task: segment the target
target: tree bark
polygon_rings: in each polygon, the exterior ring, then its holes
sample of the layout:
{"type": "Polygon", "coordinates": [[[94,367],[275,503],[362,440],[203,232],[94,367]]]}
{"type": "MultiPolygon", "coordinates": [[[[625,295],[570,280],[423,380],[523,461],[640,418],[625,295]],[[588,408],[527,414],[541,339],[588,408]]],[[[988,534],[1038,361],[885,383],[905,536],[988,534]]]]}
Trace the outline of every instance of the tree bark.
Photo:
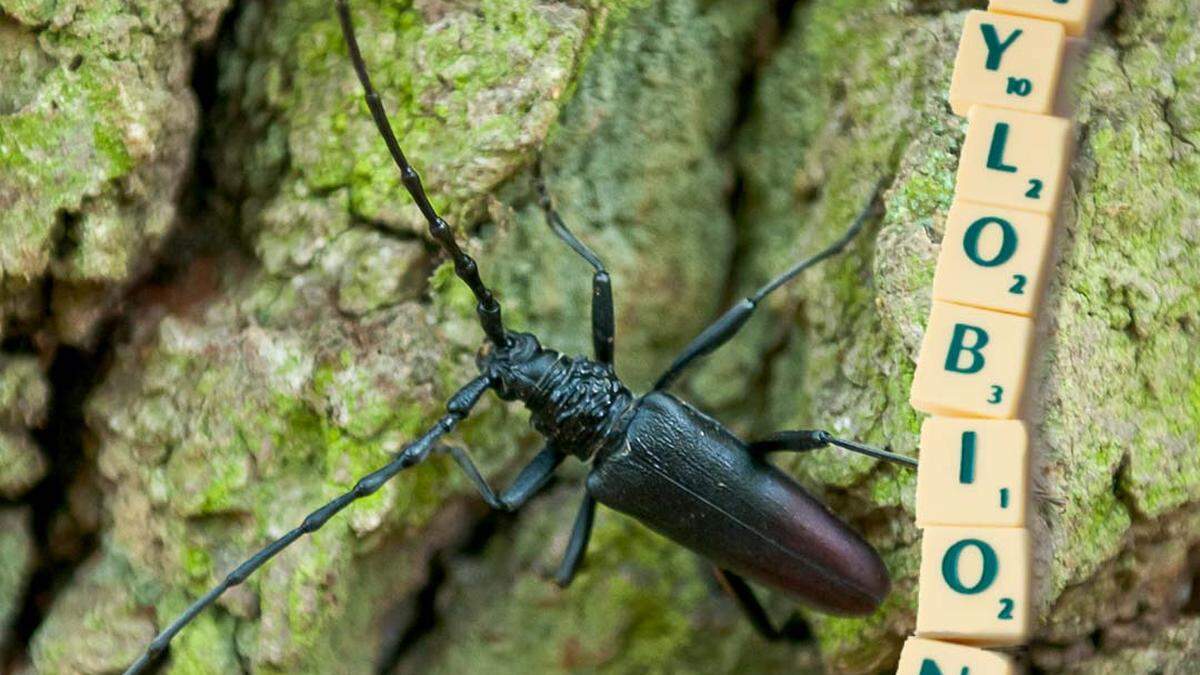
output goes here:
{"type": "MultiPolygon", "coordinates": [[[[473,376],[480,334],[471,297],[430,242],[367,115],[329,2],[318,0],[107,4],[0,0],[0,221],[3,333],[0,382],[0,618],[13,624],[0,657],[45,673],[105,673],[128,666],[156,631],[247,555],[366,474],[440,416],[447,395],[473,376]]],[[[920,418],[907,401],[965,123],[945,103],[964,11],[981,3],[925,0],[813,0],[770,4],[727,0],[363,0],[352,5],[366,57],[407,153],[503,304],[507,322],[565,353],[589,352],[590,270],[544,227],[535,194],[536,162],[565,221],[606,260],[616,282],[618,373],[640,392],[721,308],[842,232],[882,179],[884,211],[847,253],[800,277],[676,391],[750,438],[792,428],[822,428],[915,455],[920,418]]],[[[1192,594],[1200,535],[1200,263],[1191,250],[1200,240],[1200,1],[1125,1],[1095,37],[1074,78],[1077,153],[1056,243],[1056,266],[1041,316],[1029,404],[1035,457],[1038,632],[1024,658],[1043,672],[1120,673],[1184,672],[1200,658],[1200,605],[1192,594]]],[[[716,586],[702,561],[616,513],[601,510],[585,569],[566,591],[548,581],[567,541],[585,470],[569,465],[545,494],[516,516],[491,515],[448,459],[430,459],[289,549],[177,638],[166,672],[624,673],[893,672],[903,640],[914,628],[920,535],[913,523],[915,474],[864,458],[824,452],[778,460],[880,549],[895,583],[884,609],[864,620],[807,614],[812,641],[764,645],[716,586]]],[[[499,485],[539,448],[522,410],[488,398],[455,436],[499,485]]],[[[789,599],[767,594],[778,621],[796,609],[789,599]]]]}

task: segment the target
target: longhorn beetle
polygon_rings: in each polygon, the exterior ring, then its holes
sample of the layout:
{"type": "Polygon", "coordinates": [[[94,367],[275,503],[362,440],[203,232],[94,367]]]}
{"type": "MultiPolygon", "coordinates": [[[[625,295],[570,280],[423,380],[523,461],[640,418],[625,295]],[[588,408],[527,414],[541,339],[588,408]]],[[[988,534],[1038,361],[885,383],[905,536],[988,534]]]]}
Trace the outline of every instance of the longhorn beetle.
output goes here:
{"type": "Polygon", "coordinates": [[[627,514],[715,563],[717,576],[758,631],[769,640],[785,637],[785,631],[775,627],[744,576],[784,591],[826,612],[854,615],[873,613],[891,588],[888,572],[875,550],[790,477],[764,460],[767,454],[782,451],[803,452],[832,446],[915,467],[916,460],[838,438],[822,430],[784,431],[747,444],[717,422],[666,391],[691,363],[724,345],[746,323],[763,299],[810,267],[841,252],[863,228],[879,198],[880,187],[845,234],[825,250],[799,262],[727,311],[690,342],[645,396],[635,397],[616,375],[614,367],[614,315],[611,278],[597,255],[569,231],[539,180],[539,197],[549,229],[594,268],[592,306],[593,358],[567,356],[543,347],[533,334],[508,331],[502,320],[500,305],[480,277],[475,260],[460,248],[449,225],[434,211],[418,175],[402,151],[370,78],[356,39],[347,0],[336,0],[336,9],[354,69],[364,91],[366,103],[408,191],[428,223],[430,235],[451,259],[457,276],[470,287],[477,302],[476,311],[487,340],[477,356],[478,375],[449,398],[446,415],[381,468],[361,478],[352,489],[308,515],[301,524],[244,561],[161,632],[126,673],[143,673],[163,654],[173,637],[203,610],[300,537],[313,532],[354,501],[377,492],[390,478],[436,454],[450,454],[492,508],[511,512],[520,508],[545,486],[568,454],[592,466],[556,582],[568,586],[585,557],[598,502],[627,514]],[[530,411],[532,425],[546,440],[545,446],[519,473],[510,486],[498,494],[482,476],[466,450],[441,442],[471,411],[489,389],[504,401],[522,401],[530,411]]]}

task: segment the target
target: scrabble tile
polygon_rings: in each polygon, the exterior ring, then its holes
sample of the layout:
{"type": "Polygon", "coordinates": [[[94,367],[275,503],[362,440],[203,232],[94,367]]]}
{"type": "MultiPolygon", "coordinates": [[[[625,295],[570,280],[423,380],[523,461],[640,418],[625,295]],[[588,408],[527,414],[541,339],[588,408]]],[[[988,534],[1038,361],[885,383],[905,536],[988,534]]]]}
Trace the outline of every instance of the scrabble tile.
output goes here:
{"type": "Polygon", "coordinates": [[[906,640],[896,675],[1017,675],[1018,671],[1016,666],[1007,656],[977,648],[913,637],[906,640]]]}
{"type": "Polygon", "coordinates": [[[1030,539],[1028,530],[1015,528],[956,527],[952,528],[931,527],[923,530],[922,557],[918,591],[917,636],[983,646],[1001,646],[1021,644],[1029,635],[1031,615],[1029,602],[1031,571],[1030,539]]]}
{"type": "Polygon", "coordinates": [[[1025,16],[1055,21],[1062,24],[1071,36],[1080,36],[1085,34],[1104,18],[1111,9],[1111,3],[1106,0],[990,0],[989,11],[999,13],[1025,16]]]}
{"type": "Polygon", "coordinates": [[[1057,209],[1069,162],[1071,147],[1071,123],[1067,119],[1037,115],[974,105],[968,115],[968,127],[958,170],[956,195],[962,200],[1047,214],[1052,214],[1057,209]]]}
{"type": "Polygon", "coordinates": [[[933,286],[933,299],[1029,316],[1035,314],[1047,273],[1054,232],[1052,219],[1048,215],[956,201],[949,212],[933,286]]]}
{"type": "Polygon", "coordinates": [[[1015,420],[990,420],[932,417],[923,422],[920,439],[920,464],[917,477],[916,518],[918,527],[954,526],[1025,527],[1029,484],[1027,431],[1023,422],[1015,420]]]}
{"type": "Polygon", "coordinates": [[[947,416],[1010,419],[1017,418],[1034,336],[1033,321],[1028,318],[934,301],[920,351],[910,397],[912,407],[928,413],[947,416]]]}
{"type": "Polygon", "coordinates": [[[949,97],[952,110],[959,115],[966,115],[973,105],[988,105],[1042,114],[1051,112],[1058,92],[1059,78],[1064,55],[1065,33],[1062,23],[986,12],[976,10],[968,13],[958,51],[949,97]]]}

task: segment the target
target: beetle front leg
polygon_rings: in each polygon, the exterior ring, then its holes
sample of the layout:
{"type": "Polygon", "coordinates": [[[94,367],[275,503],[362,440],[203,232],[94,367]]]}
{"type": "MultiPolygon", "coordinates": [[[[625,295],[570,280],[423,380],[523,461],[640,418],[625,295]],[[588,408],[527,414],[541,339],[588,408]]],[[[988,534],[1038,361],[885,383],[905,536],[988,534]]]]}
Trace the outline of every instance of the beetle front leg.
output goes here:
{"type": "Polygon", "coordinates": [[[449,453],[472,482],[488,505],[497,510],[510,512],[517,510],[546,485],[556,469],[565,460],[565,455],[552,447],[546,447],[528,464],[521,471],[511,485],[498,496],[482,475],[468,453],[461,448],[450,446],[439,446],[436,450],[449,453]]]}
{"type": "Polygon", "coordinates": [[[583,500],[578,511],[569,542],[562,561],[555,576],[555,581],[560,587],[565,588],[571,584],[584,559],[590,540],[595,515],[596,501],[590,494],[585,492],[583,500]]]}

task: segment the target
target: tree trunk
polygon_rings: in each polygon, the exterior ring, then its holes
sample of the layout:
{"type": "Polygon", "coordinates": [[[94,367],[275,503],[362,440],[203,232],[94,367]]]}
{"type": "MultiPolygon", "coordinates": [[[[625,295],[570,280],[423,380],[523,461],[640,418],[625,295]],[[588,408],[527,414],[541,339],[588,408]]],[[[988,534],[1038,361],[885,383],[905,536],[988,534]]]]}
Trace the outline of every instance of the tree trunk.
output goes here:
{"type": "MultiPolygon", "coordinates": [[[[446,396],[473,376],[480,334],[471,296],[430,242],[367,113],[327,0],[97,2],[0,0],[0,318],[0,622],[0,663],[47,673],[106,673],[126,667],[159,629],[246,556],[371,470],[440,417],[446,396]]],[[[639,392],[720,309],[796,259],[834,240],[884,180],[883,212],[847,253],[804,275],[675,390],[746,437],[814,426],[914,455],[921,418],[906,403],[964,128],[945,102],[964,11],[983,2],[842,0],[766,3],[733,0],[363,0],[352,4],[366,58],[408,155],[503,303],[507,323],[566,353],[589,353],[590,269],[545,228],[533,186],[537,162],[564,220],[606,260],[617,288],[617,371],[639,392]]],[[[1119,673],[1188,672],[1200,658],[1200,601],[1191,594],[1200,547],[1200,262],[1191,249],[1200,243],[1200,0],[1125,1],[1095,38],[1074,80],[1078,146],[1056,248],[1057,264],[1042,311],[1030,398],[1037,499],[1034,515],[1039,628],[1026,658],[1041,672],[1119,673]]],[[[890,566],[895,591],[875,616],[850,621],[803,612],[812,640],[764,645],[721,593],[703,562],[623,516],[601,509],[585,569],[566,591],[549,581],[568,539],[585,469],[568,465],[544,495],[514,517],[489,514],[466,478],[443,457],[414,468],[287,551],[176,638],[166,672],[623,673],[892,672],[914,622],[920,535],[913,523],[915,473],[829,451],[777,460],[869,538],[890,566]]],[[[455,436],[499,485],[539,448],[523,410],[488,397],[455,436]]],[[[767,596],[778,621],[796,609],[784,596],[767,596]]]]}

